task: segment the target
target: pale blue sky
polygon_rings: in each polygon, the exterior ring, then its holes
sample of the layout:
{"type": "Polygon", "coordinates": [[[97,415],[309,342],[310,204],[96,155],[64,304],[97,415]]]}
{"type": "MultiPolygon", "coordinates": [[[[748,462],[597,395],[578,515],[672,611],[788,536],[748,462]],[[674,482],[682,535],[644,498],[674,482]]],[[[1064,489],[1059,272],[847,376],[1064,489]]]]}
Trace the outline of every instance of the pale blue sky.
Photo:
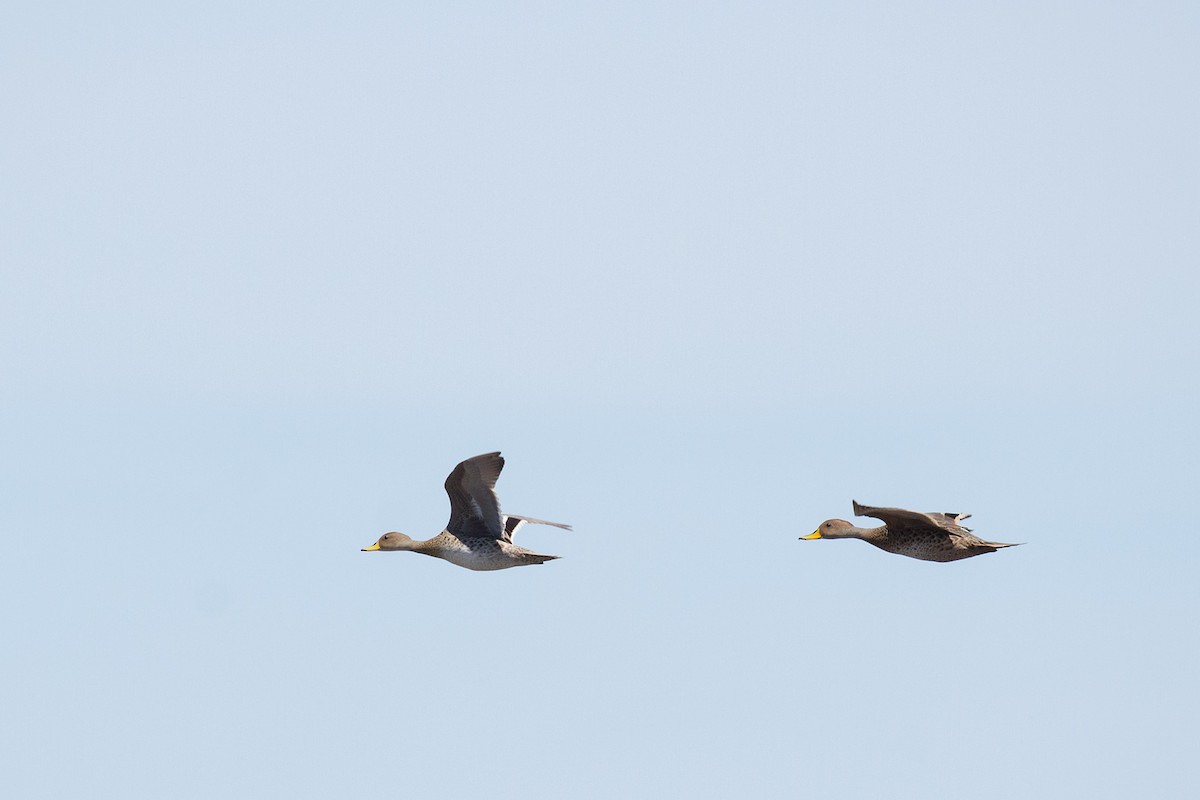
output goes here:
{"type": "Polygon", "coordinates": [[[1194,3],[967,3],[214,4],[6,4],[0,11],[0,402],[0,777],[7,795],[23,797],[951,798],[1196,796],[1198,548],[1195,534],[1200,186],[1199,11],[1194,3]],[[509,459],[498,489],[506,510],[574,523],[576,530],[524,529],[524,545],[565,557],[547,566],[480,575],[417,556],[358,552],[386,529],[431,536],[447,519],[443,479],[459,459],[495,448],[509,459]],[[974,513],[977,533],[1028,546],[946,566],[893,557],[858,542],[798,542],[824,518],[850,514],[850,501],[974,513]]]}

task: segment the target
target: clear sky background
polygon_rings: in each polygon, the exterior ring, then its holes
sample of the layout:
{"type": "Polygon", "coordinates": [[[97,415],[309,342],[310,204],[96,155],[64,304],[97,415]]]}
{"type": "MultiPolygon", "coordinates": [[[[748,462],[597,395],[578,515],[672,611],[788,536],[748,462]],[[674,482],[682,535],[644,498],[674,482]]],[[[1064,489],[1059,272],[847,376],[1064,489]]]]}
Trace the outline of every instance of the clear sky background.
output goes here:
{"type": "Polygon", "coordinates": [[[1193,3],[423,3],[5,3],[0,11],[0,603],[0,781],[8,797],[952,798],[1197,796],[1199,549],[1196,533],[1200,175],[1200,7],[1193,3]],[[505,510],[574,523],[575,532],[528,527],[519,543],[565,557],[546,566],[478,574],[415,555],[359,552],[387,529],[432,536],[448,518],[442,480],[460,459],[496,448],[509,459],[498,489],[505,510]],[[824,518],[850,516],[850,501],[972,513],[979,535],[1028,545],[951,565],[890,556],[860,542],[798,542],[824,518]]]}

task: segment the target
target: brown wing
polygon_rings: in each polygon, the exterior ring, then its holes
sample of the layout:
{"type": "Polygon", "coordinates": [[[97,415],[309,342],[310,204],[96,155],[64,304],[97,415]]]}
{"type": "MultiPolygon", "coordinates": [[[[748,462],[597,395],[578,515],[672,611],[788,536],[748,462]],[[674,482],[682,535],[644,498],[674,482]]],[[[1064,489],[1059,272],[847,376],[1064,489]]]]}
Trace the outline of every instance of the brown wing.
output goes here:
{"type": "Polygon", "coordinates": [[[970,515],[933,512],[929,513],[909,511],[904,509],[863,506],[852,500],[854,514],[858,516],[867,516],[882,520],[891,530],[910,529],[940,531],[953,536],[969,533],[970,529],[959,524],[960,520],[968,518],[970,515]]]}
{"type": "Polygon", "coordinates": [[[498,451],[473,457],[458,464],[448,477],[445,486],[451,505],[451,516],[446,528],[449,532],[458,536],[504,540],[508,538],[504,527],[498,499],[494,488],[505,462],[498,451]]]}

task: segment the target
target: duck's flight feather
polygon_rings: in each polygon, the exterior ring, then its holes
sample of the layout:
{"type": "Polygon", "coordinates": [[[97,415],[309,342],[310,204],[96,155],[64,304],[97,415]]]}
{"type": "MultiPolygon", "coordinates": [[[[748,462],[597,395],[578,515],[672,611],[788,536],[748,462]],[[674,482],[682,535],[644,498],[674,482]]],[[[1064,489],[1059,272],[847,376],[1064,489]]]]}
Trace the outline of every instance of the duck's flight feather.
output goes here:
{"type": "Polygon", "coordinates": [[[451,514],[445,530],[459,537],[496,539],[503,540],[507,538],[498,500],[494,488],[505,462],[498,451],[476,456],[459,463],[446,479],[445,488],[451,502],[451,514]]]}

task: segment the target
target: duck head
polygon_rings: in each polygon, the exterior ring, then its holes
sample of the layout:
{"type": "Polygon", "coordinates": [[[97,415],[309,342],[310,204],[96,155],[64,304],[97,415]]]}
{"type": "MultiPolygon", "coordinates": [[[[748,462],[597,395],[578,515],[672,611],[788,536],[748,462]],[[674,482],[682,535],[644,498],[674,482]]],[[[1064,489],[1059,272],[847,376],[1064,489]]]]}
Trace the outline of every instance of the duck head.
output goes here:
{"type": "Polygon", "coordinates": [[[824,522],[811,534],[799,538],[807,540],[822,539],[857,538],[858,529],[847,521],[839,519],[831,519],[824,522]]]}
{"type": "Polygon", "coordinates": [[[388,532],[379,538],[376,543],[368,547],[362,549],[362,551],[395,550],[406,550],[411,549],[411,543],[414,541],[408,536],[399,532],[388,532]]]}

